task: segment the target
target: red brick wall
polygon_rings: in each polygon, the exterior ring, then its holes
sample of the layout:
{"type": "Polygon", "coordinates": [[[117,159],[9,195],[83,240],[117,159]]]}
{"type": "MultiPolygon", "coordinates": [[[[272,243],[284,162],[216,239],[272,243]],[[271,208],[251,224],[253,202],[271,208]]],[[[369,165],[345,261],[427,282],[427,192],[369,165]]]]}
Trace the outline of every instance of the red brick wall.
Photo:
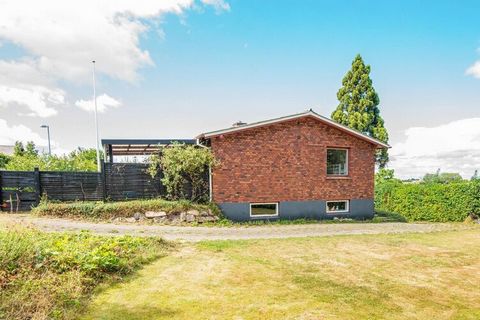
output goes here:
{"type": "Polygon", "coordinates": [[[374,155],[375,149],[373,145],[339,130],[326,125],[311,117],[307,117],[274,124],[211,138],[212,151],[220,164],[213,169],[213,201],[218,202],[263,202],[348,199],[373,199],[374,187],[374,155]],[[326,177],[326,147],[345,147],[349,149],[349,177],[337,178],[326,177]]]}

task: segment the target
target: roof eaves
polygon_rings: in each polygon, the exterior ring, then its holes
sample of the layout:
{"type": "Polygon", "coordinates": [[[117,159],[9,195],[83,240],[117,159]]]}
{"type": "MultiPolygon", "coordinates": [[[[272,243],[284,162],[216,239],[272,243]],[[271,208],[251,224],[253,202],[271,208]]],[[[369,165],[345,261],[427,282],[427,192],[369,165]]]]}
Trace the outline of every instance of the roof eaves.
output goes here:
{"type": "Polygon", "coordinates": [[[244,125],[237,127],[232,127],[204,133],[200,134],[197,139],[205,138],[206,139],[216,136],[228,133],[233,133],[235,132],[253,128],[266,125],[294,119],[306,116],[311,116],[321,121],[330,125],[353,135],[357,137],[370,142],[382,148],[389,148],[391,146],[377,139],[371,137],[361,132],[338,123],[332,120],[317,113],[310,109],[304,112],[286,116],[282,117],[265,120],[244,125]]]}

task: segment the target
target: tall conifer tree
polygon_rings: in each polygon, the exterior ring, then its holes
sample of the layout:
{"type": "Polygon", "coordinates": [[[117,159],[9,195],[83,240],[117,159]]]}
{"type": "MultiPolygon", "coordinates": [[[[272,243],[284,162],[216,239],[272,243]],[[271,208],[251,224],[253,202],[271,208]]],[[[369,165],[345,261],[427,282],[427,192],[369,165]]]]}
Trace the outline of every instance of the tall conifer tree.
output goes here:
{"type": "MultiPolygon", "coordinates": [[[[373,86],[370,77],[370,66],[365,64],[361,56],[357,55],[352,63],[352,67],[343,78],[342,86],[337,93],[339,104],[331,116],[332,119],[341,124],[345,125],[386,143],[388,142],[388,134],[384,125],[384,121],[380,115],[380,111],[378,107],[380,100],[373,86]]],[[[384,168],[389,160],[387,149],[383,149],[377,152],[376,157],[376,161],[380,168],[384,168]]]]}

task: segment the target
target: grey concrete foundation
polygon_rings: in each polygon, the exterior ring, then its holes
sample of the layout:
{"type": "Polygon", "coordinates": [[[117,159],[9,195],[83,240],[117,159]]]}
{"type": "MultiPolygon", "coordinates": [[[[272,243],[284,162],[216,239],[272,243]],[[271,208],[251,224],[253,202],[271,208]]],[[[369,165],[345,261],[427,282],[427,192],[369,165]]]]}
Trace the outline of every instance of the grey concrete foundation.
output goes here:
{"type": "Polygon", "coordinates": [[[278,209],[278,216],[266,217],[250,217],[250,203],[246,202],[238,203],[218,203],[218,205],[226,217],[234,221],[262,220],[291,219],[305,218],[312,219],[332,219],[335,217],[342,218],[365,219],[373,218],[374,212],[374,203],[373,199],[350,199],[349,212],[347,213],[338,213],[334,214],[330,213],[326,213],[326,200],[310,201],[293,201],[279,202],[278,209]]]}

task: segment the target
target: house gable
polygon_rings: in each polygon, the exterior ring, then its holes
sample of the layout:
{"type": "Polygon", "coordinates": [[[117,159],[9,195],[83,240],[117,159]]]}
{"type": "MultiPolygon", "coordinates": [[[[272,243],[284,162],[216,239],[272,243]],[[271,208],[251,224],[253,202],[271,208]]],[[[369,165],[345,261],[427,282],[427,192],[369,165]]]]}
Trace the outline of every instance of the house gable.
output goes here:
{"type": "Polygon", "coordinates": [[[388,144],[355,130],[340,124],[332,120],[318,114],[311,110],[301,113],[282,117],[248,124],[233,127],[205,133],[198,136],[197,139],[210,139],[210,138],[222,135],[233,134],[243,131],[261,127],[268,126],[287,121],[304,118],[311,118],[323,123],[323,124],[342,131],[350,135],[370,143],[376,146],[376,148],[391,148],[388,144]]]}

